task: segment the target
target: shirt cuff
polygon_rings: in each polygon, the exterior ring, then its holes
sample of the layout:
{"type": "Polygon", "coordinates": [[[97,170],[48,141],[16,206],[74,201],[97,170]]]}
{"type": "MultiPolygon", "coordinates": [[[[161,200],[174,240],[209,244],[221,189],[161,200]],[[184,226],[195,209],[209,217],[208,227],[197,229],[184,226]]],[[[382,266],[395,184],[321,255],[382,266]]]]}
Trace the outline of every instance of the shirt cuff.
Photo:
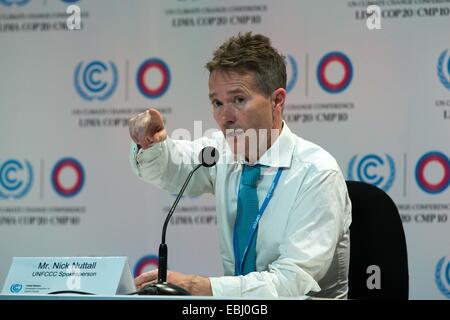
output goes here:
{"type": "Polygon", "coordinates": [[[213,297],[241,297],[241,281],[240,277],[226,276],[221,277],[211,277],[209,278],[211,285],[213,297]]]}
{"type": "Polygon", "coordinates": [[[146,149],[145,150],[141,148],[137,151],[136,158],[139,164],[143,162],[149,162],[161,155],[165,141],[164,141],[160,143],[157,143],[146,149]]]}

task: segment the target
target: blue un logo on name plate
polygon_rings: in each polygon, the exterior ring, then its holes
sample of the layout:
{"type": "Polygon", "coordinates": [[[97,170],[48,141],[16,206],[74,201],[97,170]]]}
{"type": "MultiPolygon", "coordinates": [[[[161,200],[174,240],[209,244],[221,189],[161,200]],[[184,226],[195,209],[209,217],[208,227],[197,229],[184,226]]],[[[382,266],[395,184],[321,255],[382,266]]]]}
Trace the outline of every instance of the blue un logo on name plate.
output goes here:
{"type": "Polygon", "coordinates": [[[18,293],[22,290],[23,286],[20,284],[15,283],[10,286],[10,292],[13,293],[18,293]]]}

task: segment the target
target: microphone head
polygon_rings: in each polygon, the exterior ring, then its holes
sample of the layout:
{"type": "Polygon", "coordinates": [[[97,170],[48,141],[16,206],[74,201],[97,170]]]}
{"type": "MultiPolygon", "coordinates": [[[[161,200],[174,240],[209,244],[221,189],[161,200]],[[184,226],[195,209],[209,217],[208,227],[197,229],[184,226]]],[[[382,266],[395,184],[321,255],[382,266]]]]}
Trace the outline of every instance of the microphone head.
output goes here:
{"type": "Polygon", "coordinates": [[[203,148],[199,155],[199,160],[202,165],[206,167],[210,167],[214,166],[217,162],[219,158],[219,153],[217,149],[211,146],[210,146],[203,148]]]}

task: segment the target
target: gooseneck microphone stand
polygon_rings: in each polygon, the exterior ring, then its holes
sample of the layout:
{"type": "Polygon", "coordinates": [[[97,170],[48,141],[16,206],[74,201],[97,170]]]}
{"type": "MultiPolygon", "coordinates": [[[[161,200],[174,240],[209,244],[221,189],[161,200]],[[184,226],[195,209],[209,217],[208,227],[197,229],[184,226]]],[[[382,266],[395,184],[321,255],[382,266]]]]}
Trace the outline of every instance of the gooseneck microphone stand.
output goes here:
{"type": "Polygon", "coordinates": [[[167,282],[168,251],[168,249],[166,242],[166,232],[168,224],[174,212],[176,207],[184,192],[194,172],[200,168],[203,164],[199,164],[190,172],[178,195],[167,216],[164,223],[162,235],[162,241],[159,247],[158,272],[158,279],[156,283],[151,283],[145,286],[137,292],[140,295],[191,295],[188,291],[181,287],[171,283],[167,282]]]}
{"type": "Polygon", "coordinates": [[[201,153],[199,155],[200,164],[194,167],[189,174],[167,216],[163,226],[162,237],[162,241],[159,247],[158,272],[158,278],[157,282],[146,285],[138,291],[136,293],[140,295],[191,295],[186,289],[171,283],[167,283],[168,249],[166,243],[166,232],[170,219],[172,216],[178,203],[182,196],[193,174],[201,167],[211,167],[217,164],[219,153],[214,147],[209,146],[202,149],[201,153]]]}

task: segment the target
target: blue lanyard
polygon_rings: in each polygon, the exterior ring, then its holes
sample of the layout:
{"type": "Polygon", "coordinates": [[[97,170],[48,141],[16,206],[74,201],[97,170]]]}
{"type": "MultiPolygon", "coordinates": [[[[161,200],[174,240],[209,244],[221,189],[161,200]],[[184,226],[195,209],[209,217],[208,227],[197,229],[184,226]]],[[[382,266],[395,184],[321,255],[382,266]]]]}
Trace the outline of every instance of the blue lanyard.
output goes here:
{"type": "Polygon", "coordinates": [[[280,167],[277,172],[275,177],[268,191],[260,209],[259,210],[255,220],[252,226],[244,252],[242,258],[239,257],[239,249],[236,231],[236,224],[235,222],[234,231],[233,242],[234,246],[235,266],[235,275],[242,275],[243,265],[246,256],[250,246],[253,239],[260,220],[271,198],[280,178],[283,168],[280,167]]]}

